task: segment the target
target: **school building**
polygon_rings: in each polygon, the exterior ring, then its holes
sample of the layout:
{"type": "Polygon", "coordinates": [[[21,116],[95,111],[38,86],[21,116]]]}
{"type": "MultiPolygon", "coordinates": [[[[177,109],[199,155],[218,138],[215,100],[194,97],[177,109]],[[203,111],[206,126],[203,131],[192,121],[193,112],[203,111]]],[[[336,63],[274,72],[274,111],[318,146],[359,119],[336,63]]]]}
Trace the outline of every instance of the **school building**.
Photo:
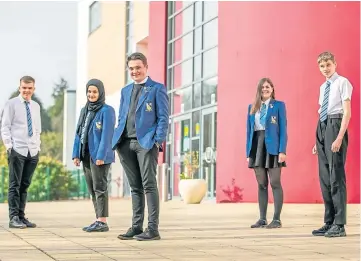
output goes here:
{"type": "MultiPolygon", "coordinates": [[[[126,56],[136,50],[147,54],[149,66],[149,75],[152,79],[166,84],[170,104],[171,116],[165,153],[161,153],[159,163],[168,163],[169,182],[168,187],[170,199],[179,197],[178,184],[181,176],[184,172],[187,156],[196,155],[192,167],[193,178],[202,178],[207,180],[208,187],[207,198],[219,202],[257,202],[257,185],[253,171],[247,168],[245,151],[247,106],[254,100],[258,80],[263,77],[270,77],[275,84],[276,98],[286,103],[288,127],[287,165],[282,174],[285,203],[310,203],[323,202],[318,179],[317,156],[312,155],[318,117],[318,107],[319,87],[325,80],[319,71],[317,63],[318,54],[327,50],[336,55],[338,73],[348,78],[354,87],[352,99],[352,116],[349,128],[349,142],[347,162],[348,203],[360,203],[360,2],[226,2],[198,1],[106,2],[80,1],[79,6],[79,32],[77,114],[85,101],[85,85],[88,79],[95,77],[104,81],[108,101],[118,111],[121,88],[130,81],[125,62],[126,56]]],[[[119,195],[129,195],[129,189],[118,159],[112,170],[112,178],[119,195]]]]}

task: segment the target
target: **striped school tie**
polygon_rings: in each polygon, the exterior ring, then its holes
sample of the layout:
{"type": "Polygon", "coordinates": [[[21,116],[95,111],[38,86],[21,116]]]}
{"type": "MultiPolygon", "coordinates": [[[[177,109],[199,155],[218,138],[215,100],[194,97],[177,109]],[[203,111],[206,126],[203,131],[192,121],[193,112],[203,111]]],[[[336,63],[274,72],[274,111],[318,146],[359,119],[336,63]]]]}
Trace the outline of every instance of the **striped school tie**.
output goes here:
{"type": "Polygon", "coordinates": [[[81,144],[85,144],[83,143],[84,141],[85,134],[87,123],[89,119],[90,114],[88,113],[86,117],[85,123],[84,124],[82,128],[81,137],[81,144]]]}
{"type": "Polygon", "coordinates": [[[264,127],[265,127],[266,119],[266,104],[264,103],[262,103],[260,114],[260,124],[264,127]]]}
{"type": "Polygon", "coordinates": [[[325,121],[327,118],[327,111],[329,102],[329,98],[330,88],[331,82],[329,81],[328,80],[324,91],[324,96],[322,106],[321,105],[320,120],[321,122],[325,121]]]}
{"type": "Polygon", "coordinates": [[[29,105],[29,101],[25,101],[27,116],[28,133],[28,136],[31,137],[33,136],[32,121],[29,105]]]}

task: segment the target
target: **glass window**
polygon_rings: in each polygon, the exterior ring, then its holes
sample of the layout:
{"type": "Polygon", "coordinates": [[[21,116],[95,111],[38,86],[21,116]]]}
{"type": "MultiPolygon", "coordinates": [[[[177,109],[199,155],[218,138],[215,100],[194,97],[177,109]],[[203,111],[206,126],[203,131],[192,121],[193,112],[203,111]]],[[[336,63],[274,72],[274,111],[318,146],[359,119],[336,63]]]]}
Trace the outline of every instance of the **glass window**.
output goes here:
{"type": "Polygon", "coordinates": [[[191,31],[194,25],[194,7],[195,6],[191,5],[180,13],[176,15],[175,20],[175,35],[176,37],[187,32],[191,31]]]}
{"type": "Polygon", "coordinates": [[[195,139],[197,140],[192,140],[192,144],[191,161],[193,173],[193,178],[196,179],[201,178],[199,174],[200,174],[200,143],[199,139],[195,139]]]}
{"type": "Polygon", "coordinates": [[[218,1],[205,1],[203,2],[204,4],[203,8],[204,10],[204,21],[207,21],[213,18],[218,16],[218,1]]]}
{"type": "Polygon", "coordinates": [[[216,47],[204,53],[203,54],[202,68],[203,70],[203,78],[205,78],[208,76],[212,76],[218,73],[218,47],[216,47]]]}
{"type": "Polygon", "coordinates": [[[201,79],[202,77],[202,55],[198,55],[194,57],[194,61],[193,74],[193,81],[196,81],[201,79]]]}
{"type": "Polygon", "coordinates": [[[174,58],[173,63],[183,60],[192,56],[193,52],[193,34],[192,32],[188,34],[179,39],[174,42],[174,49],[175,47],[174,58]]]}
{"type": "Polygon", "coordinates": [[[100,2],[98,1],[96,1],[92,3],[89,8],[89,33],[91,33],[98,28],[101,24],[101,13],[100,2]]]}
{"type": "Polygon", "coordinates": [[[194,54],[200,52],[202,49],[202,37],[203,39],[202,32],[202,27],[200,27],[195,30],[194,31],[194,54]]]}
{"type": "Polygon", "coordinates": [[[173,88],[178,88],[186,85],[192,83],[193,69],[193,59],[189,59],[189,60],[175,66],[174,69],[174,74],[173,78],[174,80],[173,85],[174,83],[173,88]]]}
{"type": "Polygon", "coordinates": [[[192,88],[191,86],[180,90],[175,91],[173,94],[173,114],[176,114],[185,112],[191,110],[192,106],[192,88]]]}
{"type": "Polygon", "coordinates": [[[202,1],[198,1],[193,5],[195,5],[194,14],[195,20],[195,24],[193,25],[197,26],[201,24],[203,19],[203,3],[202,1]]]}
{"type": "Polygon", "coordinates": [[[204,32],[203,39],[204,37],[203,48],[204,50],[212,47],[217,45],[218,43],[218,18],[217,18],[203,25],[203,34],[204,32]]]}
{"type": "Polygon", "coordinates": [[[217,101],[217,93],[218,77],[214,77],[204,81],[202,84],[202,106],[216,103],[217,101]]]}
{"type": "Polygon", "coordinates": [[[201,82],[194,84],[193,87],[193,108],[197,108],[201,106],[201,82]]]}

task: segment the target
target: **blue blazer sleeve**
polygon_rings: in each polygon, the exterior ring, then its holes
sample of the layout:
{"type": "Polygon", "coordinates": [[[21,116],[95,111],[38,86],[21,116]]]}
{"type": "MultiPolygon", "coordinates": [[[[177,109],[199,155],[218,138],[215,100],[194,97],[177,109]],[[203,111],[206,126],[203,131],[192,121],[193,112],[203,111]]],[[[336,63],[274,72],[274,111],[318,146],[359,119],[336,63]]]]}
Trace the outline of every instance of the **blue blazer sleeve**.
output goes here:
{"type": "Polygon", "coordinates": [[[97,160],[105,160],[107,152],[107,151],[111,150],[112,144],[112,139],[114,131],[115,123],[115,112],[113,107],[109,106],[108,106],[107,110],[103,111],[102,124],[103,128],[102,129],[101,138],[99,146],[96,157],[97,160]]]}
{"type": "Polygon", "coordinates": [[[246,122],[247,128],[246,136],[247,134],[246,141],[246,156],[248,153],[248,145],[250,141],[250,133],[251,129],[250,122],[250,113],[251,105],[248,106],[247,120],[247,124],[246,122]]]}
{"type": "Polygon", "coordinates": [[[157,125],[155,133],[155,141],[159,143],[161,145],[166,139],[169,121],[169,109],[168,94],[167,96],[165,85],[161,84],[157,91],[156,98],[156,107],[157,125]]]}
{"type": "MultiPolygon", "coordinates": [[[[74,140],[73,147],[72,159],[74,160],[74,158],[80,158],[80,138],[78,134],[77,135],[77,130],[76,128],[75,136],[74,140]]],[[[80,116],[81,118],[84,108],[82,108],[80,112],[80,114],[76,127],[77,127],[81,119],[80,116]]]]}
{"type": "Polygon", "coordinates": [[[279,153],[283,153],[286,154],[287,142],[288,138],[287,131],[287,119],[285,103],[284,102],[280,102],[279,111],[279,124],[280,138],[279,149],[279,153]]]}
{"type": "Polygon", "coordinates": [[[121,95],[119,108],[118,121],[118,127],[120,122],[121,117],[121,113],[122,107],[124,100],[123,90],[124,88],[121,90],[121,95]]]}

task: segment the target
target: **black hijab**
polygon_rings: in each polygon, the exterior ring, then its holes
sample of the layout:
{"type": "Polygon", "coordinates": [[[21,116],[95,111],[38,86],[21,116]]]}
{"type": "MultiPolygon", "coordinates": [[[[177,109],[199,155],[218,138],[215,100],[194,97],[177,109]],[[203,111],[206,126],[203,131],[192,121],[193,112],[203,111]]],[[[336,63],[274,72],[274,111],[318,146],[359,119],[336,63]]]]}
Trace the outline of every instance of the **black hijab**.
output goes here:
{"type": "Polygon", "coordinates": [[[105,92],[103,82],[97,79],[93,79],[89,80],[86,86],[86,95],[90,86],[94,86],[97,87],[99,94],[98,100],[94,102],[90,102],[88,98],[86,105],[85,106],[81,111],[81,112],[78,123],[77,129],[77,133],[80,137],[81,136],[82,130],[85,124],[86,118],[89,112],[89,118],[86,124],[85,128],[84,141],[83,140],[84,146],[87,142],[87,138],[88,130],[90,124],[94,118],[97,111],[98,111],[102,108],[105,103],[105,92]]]}

